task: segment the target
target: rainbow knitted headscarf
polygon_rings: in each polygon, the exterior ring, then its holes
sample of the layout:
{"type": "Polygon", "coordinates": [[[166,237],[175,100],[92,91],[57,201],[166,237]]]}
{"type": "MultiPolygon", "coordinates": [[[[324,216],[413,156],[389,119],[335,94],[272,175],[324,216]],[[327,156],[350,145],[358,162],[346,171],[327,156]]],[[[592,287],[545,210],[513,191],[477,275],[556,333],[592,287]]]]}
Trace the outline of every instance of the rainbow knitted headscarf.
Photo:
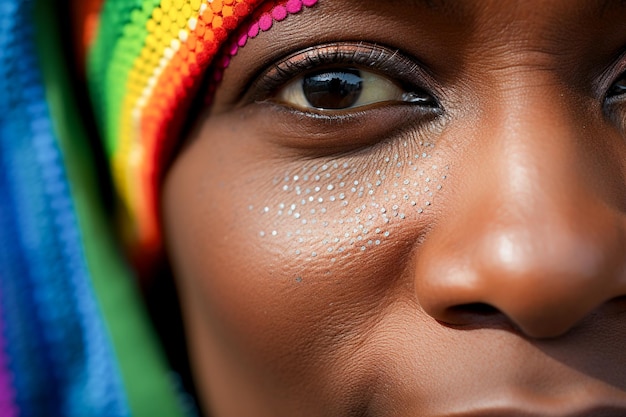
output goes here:
{"type": "Polygon", "coordinates": [[[231,59],[248,40],[271,28],[274,21],[282,21],[289,15],[315,4],[316,0],[107,0],[102,9],[97,38],[90,49],[88,74],[97,114],[102,127],[115,185],[122,202],[126,236],[132,246],[146,256],[158,251],[161,243],[158,209],[158,188],[162,174],[183,125],[188,122],[189,107],[205,77],[210,76],[217,84],[231,59]],[[211,66],[211,74],[206,73],[211,66]]]}
{"type": "MultiPolygon", "coordinates": [[[[74,96],[68,61],[64,60],[59,17],[66,17],[58,2],[47,0],[0,0],[0,249],[0,417],[181,417],[194,415],[194,408],[172,377],[134,286],[134,272],[127,266],[112,235],[98,189],[94,160],[74,96]]],[[[104,0],[76,0],[77,5],[97,4],[97,11],[88,20],[95,36],[87,36],[88,76],[95,103],[94,112],[100,124],[113,170],[114,181],[126,209],[133,243],[150,253],[160,245],[156,190],[175,138],[187,120],[186,113],[205,76],[217,79],[239,47],[287,16],[313,4],[316,0],[104,0]]]]}

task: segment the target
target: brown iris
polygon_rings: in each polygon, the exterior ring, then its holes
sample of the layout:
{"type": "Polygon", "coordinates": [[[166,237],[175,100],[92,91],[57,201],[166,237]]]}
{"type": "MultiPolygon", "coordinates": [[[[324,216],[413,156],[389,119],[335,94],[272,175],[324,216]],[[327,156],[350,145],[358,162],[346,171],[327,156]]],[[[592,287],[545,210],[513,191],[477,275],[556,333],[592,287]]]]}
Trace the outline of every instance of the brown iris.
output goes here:
{"type": "Polygon", "coordinates": [[[311,74],[303,78],[302,83],[303,94],[311,106],[321,109],[344,109],[349,108],[355,105],[361,95],[363,87],[363,80],[359,70],[355,69],[343,69],[339,70],[322,70],[311,74]]]}

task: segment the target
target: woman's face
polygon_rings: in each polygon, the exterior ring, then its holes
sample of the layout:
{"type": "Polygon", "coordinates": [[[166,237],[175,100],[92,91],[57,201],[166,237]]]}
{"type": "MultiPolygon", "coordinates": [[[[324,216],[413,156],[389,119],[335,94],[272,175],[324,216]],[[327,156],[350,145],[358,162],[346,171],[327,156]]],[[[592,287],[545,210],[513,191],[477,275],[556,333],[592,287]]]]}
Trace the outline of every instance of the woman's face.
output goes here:
{"type": "Polygon", "coordinates": [[[203,404],[215,416],[361,416],[365,417],[492,416],[626,416],[626,7],[620,0],[415,0],[320,0],[316,6],[294,15],[249,42],[233,60],[214,99],[168,173],[163,190],[163,212],[168,248],[181,294],[195,377],[203,404]]]}

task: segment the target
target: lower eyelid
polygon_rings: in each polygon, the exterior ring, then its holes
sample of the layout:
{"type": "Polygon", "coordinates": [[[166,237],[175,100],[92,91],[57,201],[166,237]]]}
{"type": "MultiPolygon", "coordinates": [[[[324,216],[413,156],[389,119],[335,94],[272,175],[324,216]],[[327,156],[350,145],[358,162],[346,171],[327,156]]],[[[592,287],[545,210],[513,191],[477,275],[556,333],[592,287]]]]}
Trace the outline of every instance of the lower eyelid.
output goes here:
{"type": "Polygon", "coordinates": [[[329,113],[310,111],[303,111],[268,101],[258,103],[254,110],[255,118],[258,122],[255,135],[259,138],[266,138],[278,149],[286,150],[290,149],[298,154],[315,157],[355,152],[369,148],[377,143],[388,141],[405,134],[414,135],[427,135],[435,138],[447,122],[440,109],[423,106],[413,106],[401,103],[391,106],[376,106],[364,110],[359,108],[346,113],[336,112],[329,113]]]}

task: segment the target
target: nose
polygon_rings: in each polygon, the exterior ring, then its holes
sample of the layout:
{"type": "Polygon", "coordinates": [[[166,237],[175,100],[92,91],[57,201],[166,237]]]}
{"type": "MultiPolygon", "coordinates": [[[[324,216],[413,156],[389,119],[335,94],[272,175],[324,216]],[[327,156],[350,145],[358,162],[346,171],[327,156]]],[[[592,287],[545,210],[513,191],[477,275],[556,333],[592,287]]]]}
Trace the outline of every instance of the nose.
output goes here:
{"type": "Polygon", "coordinates": [[[610,304],[619,305],[618,300],[626,295],[626,223],[624,213],[624,169],[626,152],[622,148],[620,135],[588,114],[588,110],[565,104],[558,105],[561,94],[551,97],[544,92],[535,95],[526,91],[523,98],[503,100],[492,113],[476,123],[481,129],[467,129],[457,134],[470,137],[469,146],[455,174],[453,164],[448,181],[456,181],[454,195],[448,196],[439,221],[418,252],[414,275],[416,296],[424,311],[440,322],[458,326],[476,326],[505,321],[531,338],[553,338],[565,334],[586,318],[610,304]]]}

